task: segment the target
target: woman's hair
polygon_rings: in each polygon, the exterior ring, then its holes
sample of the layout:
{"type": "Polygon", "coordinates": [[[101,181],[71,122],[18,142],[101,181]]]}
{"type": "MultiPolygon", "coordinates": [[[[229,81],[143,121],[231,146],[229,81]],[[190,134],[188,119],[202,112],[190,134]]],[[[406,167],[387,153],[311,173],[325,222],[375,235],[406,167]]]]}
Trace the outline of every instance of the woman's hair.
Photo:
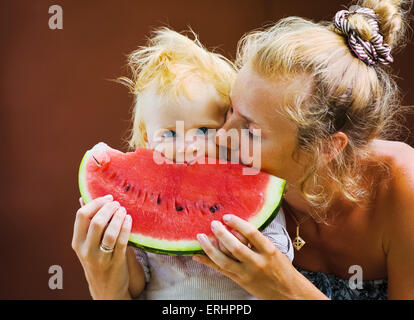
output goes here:
{"type": "MultiPolygon", "coordinates": [[[[327,172],[330,179],[335,183],[346,198],[356,203],[368,198],[371,188],[360,174],[361,160],[369,159],[368,144],[374,138],[389,139],[397,134],[402,114],[399,91],[389,69],[378,62],[372,65],[366,63],[351,49],[348,36],[342,32],[331,22],[316,23],[297,17],[290,17],[281,20],[273,26],[247,34],[239,42],[236,64],[240,67],[246,64],[251,65],[256,72],[269,79],[293,79],[296,75],[307,74],[311,76],[312,82],[311,95],[305,91],[294,97],[290,97],[283,111],[298,127],[298,143],[296,151],[304,151],[310,155],[312,160],[298,186],[305,197],[314,207],[313,217],[322,220],[335,192],[334,188],[323,188],[321,183],[322,171],[327,172]],[[320,162],[320,153],[328,149],[335,150],[330,137],[339,130],[348,136],[348,145],[327,165],[320,162]]],[[[364,0],[357,3],[360,7],[371,8],[375,13],[380,27],[377,33],[373,28],[372,17],[365,14],[349,13],[346,25],[359,39],[369,44],[374,42],[373,38],[380,35],[386,45],[392,47],[392,53],[403,46],[407,21],[407,14],[412,1],[384,0],[364,0]]]]}
{"type": "Polygon", "coordinates": [[[193,40],[186,36],[165,27],[154,31],[146,46],[139,47],[128,56],[128,65],[132,74],[131,78],[123,77],[118,78],[119,82],[127,86],[134,95],[135,99],[133,114],[133,126],[128,142],[131,149],[138,147],[144,147],[145,125],[142,120],[140,112],[142,108],[141,96],[145,90],[155,85],[157,94],[165,95],[171,98],[176,98],[184,95],[188,97],[185,84],[195,78],[202,81],[213,84],[219,95],[223,100],[226,106],[230,105],[229,94],[236,75],[236,71],[234,65],[222,55],[206,50],[199,41],[197,36],[193,31],[189,30],[194,38],[193,40]]]}

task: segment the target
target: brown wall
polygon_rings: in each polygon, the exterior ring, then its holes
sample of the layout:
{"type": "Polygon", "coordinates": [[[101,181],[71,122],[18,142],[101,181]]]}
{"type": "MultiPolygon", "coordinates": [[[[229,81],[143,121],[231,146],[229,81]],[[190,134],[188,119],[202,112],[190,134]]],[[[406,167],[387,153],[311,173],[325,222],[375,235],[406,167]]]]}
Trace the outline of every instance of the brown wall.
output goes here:
{"type": "MultiPolygon", "coordinates": [[[[316,19],[330,19],[346,1],[321,0],[307,1],[300,0],[280,1],[275,0],[249,1],[245,0],[175,1],[90,0],[86,1],[6,0],[0,3],[0,135],[2,144],[1,163],[1,208],[0,239],[1,254],[0,273],[0,299],[88,299],[89,295],[81,266],[70,246],[75,212],[78,207],[77,169],[83,153],[98,141],[104,141],[116,148],[123,148],[122,140],[128,130],[132,99],[125,88],[109,80],[125,73],[125,55],[144,42],[145,37],[152,28],[167,24],[179,31],[190,25],[200,36],[202,42],[209,47],[218,47],[218,51],[233,59],[237,41],[244,33],[285,16],[296,15],[316,19]],[[56,3],[63,7],[64,30],[51,31],[48,27],[48,7],[56,3]],[[48,285],[48,267],[56,264],[63,267],[63,290],[49,290],[48,285]]],[[[395,69],[400,78],[399,82],[405,95],[404,104],[414,105],[414,93],[410,89],[414,82],[414,65],[411,60],[414,55],[414,47],[410,44],[403,52],[395,56],[395,69]]],[[[413,118],[408,127],[414,128],[413,118]]]]}

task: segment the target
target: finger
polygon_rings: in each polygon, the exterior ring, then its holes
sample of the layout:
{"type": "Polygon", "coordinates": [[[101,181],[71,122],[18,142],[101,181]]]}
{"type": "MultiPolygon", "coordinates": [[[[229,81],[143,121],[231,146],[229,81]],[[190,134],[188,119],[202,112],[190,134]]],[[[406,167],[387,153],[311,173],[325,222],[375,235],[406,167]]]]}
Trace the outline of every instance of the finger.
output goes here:
{"type": "MultiPolygon", "coordinates": [[[[229,231],[242,243],[250,249],[252,248],[252,246],[248,240],[241,234],[235,230],[234,231],[233,229],[229,231]]],[[[230,256],[234,257],[233,256],[227,248],[223,245],[218,242],[218,240],[216,240],[219,246],[221,251],[223,251],[226,255],[230,256]]]]}
{"type": "Polygon", "coordinates": [[[104,233],[102,240],[102,245],[103,245],[108,248],[115,248],[116,242],[120,234],[121,229],[126,215],[126,211],[124,207],[120,207],[114,214],[109,224],[104,233]]]}
{"type": "Polygon", "coordinates": [[[245,237],[237,231],[233,229],[229,231],[241,242],[245,245],[248,246],[249,244],[249,242],[246,237],[245,237]]]}
{"type": "Polygon", "coordinates": [[[234,229],[242,234],[251,244],[258,252],[269,253],[273,252],[274,247],[273,243],[264,236],[261,232],[256,229],[253,225],[237,216],[229,214],[223,215],[223,220],[226,225],[234,229]]]}
{"type": "Polygon", "coordinates": [[[83,207],[85,204],[81,196],[79,199],[80,206],[83,207]]]}
{"type": "Polygon", "coordinates": [[[213,245],[205,234],[197,234],[197,238],[202,248],[208,257],[216,264],[222,269],[228,272],[237,274],[242,272],[240,265],[240,263],[230,258],[223,253],[217,248],[213,246],[213,245]]]}
{"type": "Polygon", "coordinates": [[[212,242],[213,246],[220,250],[222,252],[226,255],[234,259],[236,259],[227,249],[227,248],[216,239],[213,239],[212,242]]]}
{"type": "Polygon", "coordinates": [[[193,260],[198,262],[219,272],[233,280],[236,281],[238,277],[237,274],[234,274],[225,270],[221,268],[211,260],[208,256],[200,255],[195,255],[194,257],[193,255],[193,260]]]}
{"type": "Polygon", "coordinates": [[[109,194],[108,196],[97,198],[91,201],[87,204],[82,207],[77,211],[74,226],[74,232],[72,242],[72,246],[74,247],[85,241],[90,223],[90,220],[105,203],[112,201],[113,197],[109,194]]]}
{"type": "Polygon", "coordinates": [[[126,250],[128,243],[128,241],[130,237],[132,225],[132,218],[131,216],[127,214],[124,219],[121,230],[119,235],[115,246],[114,254],[115,258],[122,257],[126,254],[126,250]]]}
{"type": "Polygon", "coordinates": [[[97,213],[100,208],[108,202],[113,200],[113,196],[112,195],[108,195],[104,197],[97,198],[89,202],[79,209],[77,213],[77,217],[78,219],[78,215],[82,220],[91,219],[97,213]]]}
{"type": "MultiPolygon", "coordinates": [[[[233,257],[227,248],[221,243],[217,240],[215,240],[216,243],[215,247],[216,247],[220,250],[226,255],[232,257],[233,257]]],[[[214,246],[214,243],[213,244],[214,246]]]]}
{"type": "Polygon", "coordinates": [[[221,222],[217,221],[213,221],[211,224],[212,230],[215,235],[218,239],[220,243],[224,245],[231,254],[233,256],[240,261],[249,261],[255,258],[256,253],[255,253],[237,239],[232,233],[227,230],[221,222]]]}
{"type": "Polygon", "coordinates": [[[115,201],[111,202],[105,204],[96,214],[91,221],[86,240],[86,243],[89,248],[99,248],[103,234],[108,224],[114,213],[118,210],[119,206],[119,202],[115,201]]]}

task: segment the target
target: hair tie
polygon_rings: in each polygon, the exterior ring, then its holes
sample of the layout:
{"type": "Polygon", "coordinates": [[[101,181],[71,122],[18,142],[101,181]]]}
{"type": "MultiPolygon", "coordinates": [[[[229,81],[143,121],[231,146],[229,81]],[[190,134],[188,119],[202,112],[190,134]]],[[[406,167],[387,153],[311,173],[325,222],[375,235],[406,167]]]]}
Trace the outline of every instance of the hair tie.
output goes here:
{"type": "Polygon", "coordinates": [[[348,38],[348,44],[350,48],[360,60],[371,66],[378,63],[385,64],[393,63],[393,59],[390,53],[391,51],[391,47],[385,43],[383,37],[380,32],[379,22],[374,10],[357,6],[352,6],[347,10],[342,10],[337,12],[334,19],[334,27],[348,38]],[[352,28],[348,20],[350,14],[361,14],[366,16],[367,21],[371,28],[373,35],[371,39],[367,41],[363,40],[355,29],[352,28]]]}

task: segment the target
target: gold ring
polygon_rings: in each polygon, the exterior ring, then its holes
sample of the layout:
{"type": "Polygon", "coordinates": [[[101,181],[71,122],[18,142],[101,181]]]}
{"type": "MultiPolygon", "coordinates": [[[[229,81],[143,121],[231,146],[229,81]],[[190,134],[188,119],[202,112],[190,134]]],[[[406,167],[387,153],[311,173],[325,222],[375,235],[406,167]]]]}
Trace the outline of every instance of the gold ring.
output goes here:
{"type": "Polygon", "coordinates": [[[112,253],[114,249],[115,248],[107,246],[102,243],[100,244],[100,248],[103,252],[108,253],[112,253]]]}

